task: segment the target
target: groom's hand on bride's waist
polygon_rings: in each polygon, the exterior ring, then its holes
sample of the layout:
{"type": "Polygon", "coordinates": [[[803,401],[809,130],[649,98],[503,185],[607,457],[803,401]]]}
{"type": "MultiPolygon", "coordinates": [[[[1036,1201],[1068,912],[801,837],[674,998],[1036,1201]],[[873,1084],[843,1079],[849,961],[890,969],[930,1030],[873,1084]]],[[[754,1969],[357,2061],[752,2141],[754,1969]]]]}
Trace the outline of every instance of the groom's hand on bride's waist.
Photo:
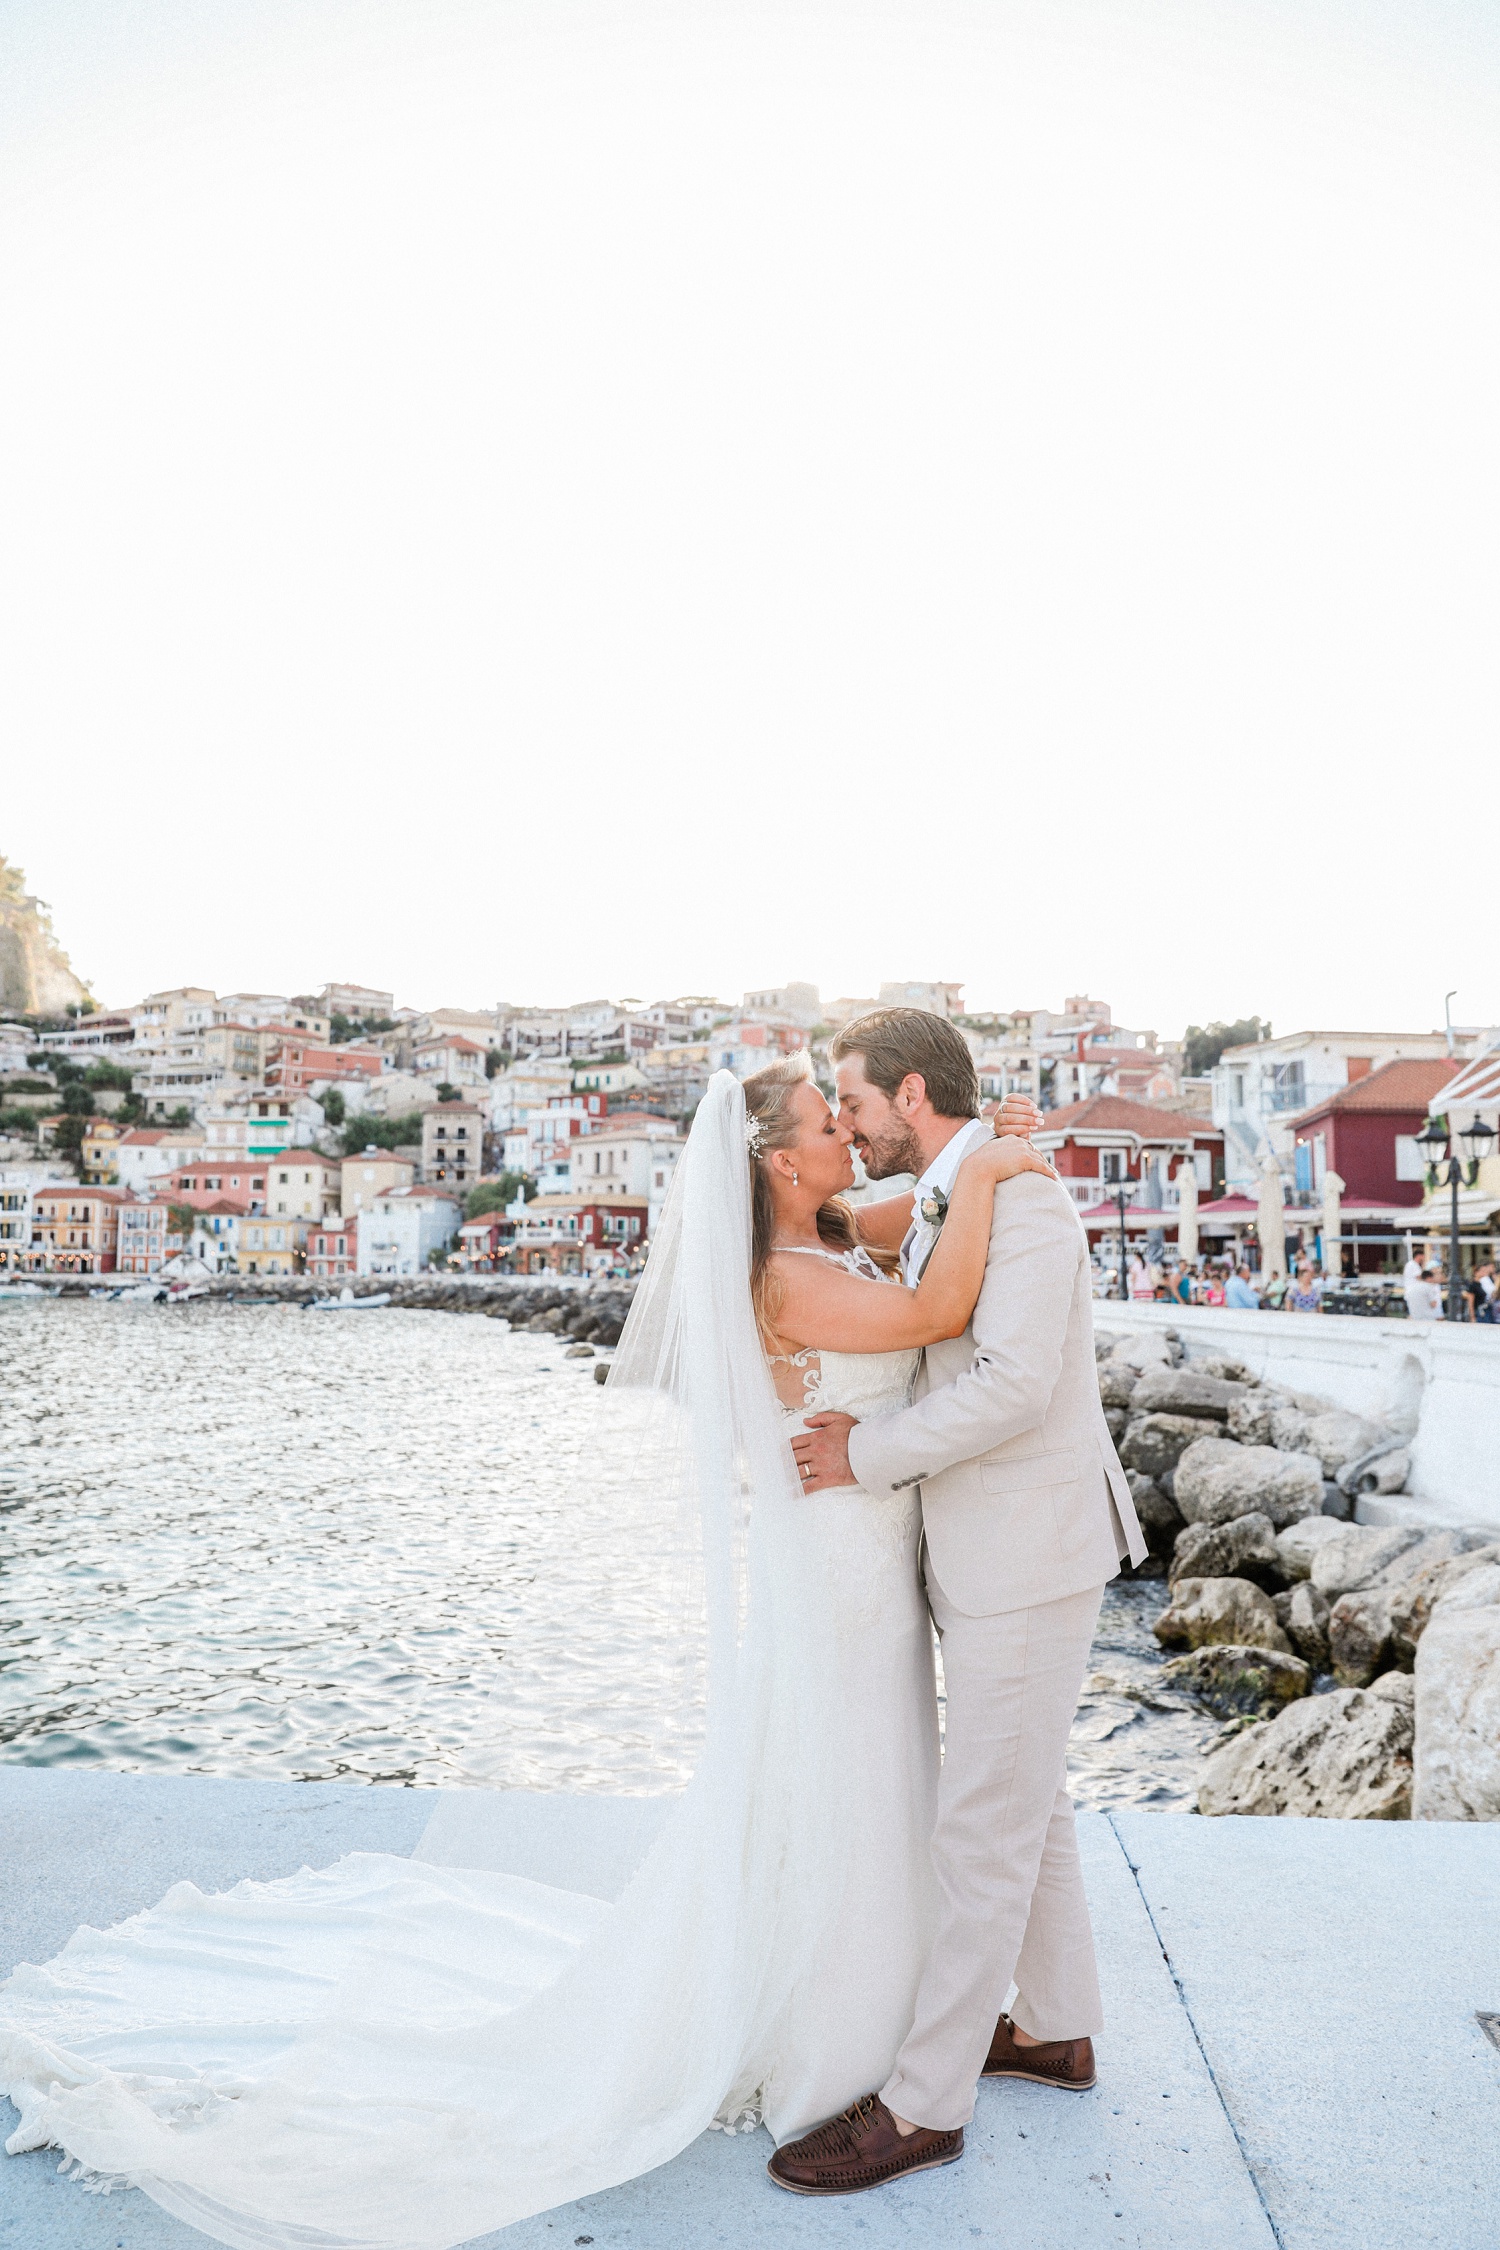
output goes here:
{"type": "Polygon", "coordinates": [[[849,1463],[848,1436],[858,1418],[839,1412],[824,1412],[808,1416],[806,1430],[792,1437],[792,1445],[803,1490],[809,1493],[853,1485],[857,1482],[849,1463]]]}

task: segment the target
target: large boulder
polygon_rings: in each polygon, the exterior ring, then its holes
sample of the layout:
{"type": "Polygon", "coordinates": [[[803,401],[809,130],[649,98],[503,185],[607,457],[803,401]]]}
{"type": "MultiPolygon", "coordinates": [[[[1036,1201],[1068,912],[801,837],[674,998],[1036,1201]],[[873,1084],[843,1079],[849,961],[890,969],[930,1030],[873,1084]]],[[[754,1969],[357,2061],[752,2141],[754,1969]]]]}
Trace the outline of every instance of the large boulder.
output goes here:
{"type": "Polygon", "coordinates": [[[1500,1820],[1500,1563],[1498,1559],[1468,1573],[1438,1600],[1416,1650],[1416,1782],[1412,1815],[1421,1819],[1500,1820]]]}
{"type": "Polygon", "coordinates": [[[1260,1588],[1236,1577],[1180,1579],[1173,1585],[1171,1606],[1154,1622],[1153,1631],[1163,1645],[1185,1644],[1193,1648],[1214,1644],[1260,1647],[1290,1655],[1290,1645],[1277,1620],[1271,1600],[1260,1588]]]}
{"type": "Polygon", "coordinates": [[[1267,1445],[1271,1443],[1271,1415],[1287,1403],[1287,1394],[1276,1386],[1261,1384],[1242,1391],[1239,1400],[1231,1407],[1227,1420],[1227,1433],[1245,1445],[1267,1445]]]}
{"type": "Polygon", "coordinates": [[[1244,1362],[1226,1355],[1208,1354],[1193,1361],[1192,1372],[1236,1384],[1240,1397],[1244,1395],[1245,1387],[1255,1382],[1244,1362]]]}
{"type": "Polygon", "coordinates": [[[1285,1404],[1272,1409],[1269,1418],[1269,1442],[1279,1450],[1296,1451],[1303,1450],[1309,1421],[1307,1414],[1294,1405],[1285,1404]]]}
{"type": "Polygon", "coordinates": [[[1306,1417],[1300,1449],[1310,1451],[1318,1457],[1327,1476],[1333,1477],[1338,1470],[1368,1452],[1390,1434],[1384,1427],[1354,1414],[1337,1409],[1306,1417]]]}
{"type": "Polygon", "coordinates": [[[1382,1587],[1368,1587],[1342,1595],[1331,1605],[1327,1629],[1331,1667],[1341,1686],[1365,1687],[1394,1662],[1391,1644],[1391,1616],[1389,1595],[1382,1587]]]}
{"type": "Polygon", "coordinates": [[[1282,1529],[1277,1536],[1278,1555],[1283,1576],[1290,1584],[1310,1577],[1313,1558],[1317,1550],[1340,1532],[1341,1524],[1322,1514],[1299,1519],[1282,1529]]]}
{"type": "Polygon", "coordinates": [[[1189,1523],[1223,1523],[1253,1511],[1267,1515],[1276,1529],[1322,1510],[1323,1482],[1320,1465],[1311,1455],[1281,1453],[1274,1448],[1241,1446],[1229,1440],[1202,1437],[1186,1448],[1175,1467],[1174,1496],[1179,1511],[1189,1523]]]}
{"type": "Polygon", "coordinates": [[[1152,1414],[1133,1420],[1128,1424],[1119,1448],[1122,1464],[1156,1480],[1174,1470],[1183,1452],[1202,1435],[1203,1422],[1195,1417],[1152,1414]]]}
{"type": "Polygon", "coordinates": [[[1393,1591],[1430,1566],[1458,1559],[1486,1544],[1488,1534],[1458,1529],[1425,1530],[1410,1524],[1384,1527],[1341,1525],[1339,1542],[1327,1542],[1315,1556],[1311,1575],[1331,1598],[1375,1584],[1393,1591]]]}
{"type": "Polygon", "coordinates": [[[1298,1658],[1260,1647],[1211,1643],[1168,1661],[1163,1676],[1173,1685],[1187,1690],[1225,1721],[1246,1715],[1259,1720],[1272,1717],[1290,1702],[1308,1693],[1311,1677],[1308,1665],[1298,1658]]]}
{"type": "Polygon", "coordinates": [[[1397,1661],[1407,1665],[1414,1660],[1416,1649],[1438,1601],[1472,1571],[1500,1561],[1500,1543],[1486,1543],[1454,1555],[1422,1561],[1393,1589],[1390,1598],[1392,1643],[1397,1661]]]}
{"type": "Polygon", "coordinates": [[[1146,1373],[1137,1383],[1132,1404],[1137,1411],[1189,1416],[1224,1423],[1232,1406],[1243,1396],[1242,1386],[1184,1368],[1167,1371],[1146,1373]]]}
{"type": "Polygon", "coordinates": [[[1329,1636],[1330,1605],[1326,1597],[1305,1578],[1290,1589],[1286,1615],[1281,1621],[1294,1650],[1317,1672],[1327,1671],[1331,1664],[1329,1636]]]}
{"type": "Polygon", "coordinates": [[[1116,1342],[1109,1356],[1111,1363],[1128,1367],[1138,1372],[1158,1368],[1168,1368],[1176,1363],[1171,1345],[1163,1333],[1148,1332],[1142,1334],[1123,1337],[1116,1342]]]}
{"type": "Polygon", "coordinates": [[[1313,1556],[1309,1576],[1330,1600],[1372,1584],[1383,1577],[1388,1568],[1420,1543],[1423,1535],[1419,1526],[1406,1524],[1380,1527],[1343,1524],[1337,1526],[1336,1536],[1320,1545],[1313,1556]]]}
{"type": "Polygon", "coordinates": [[[1107,1408],[1128,1408],[1134,1394],[1142,1380],[1135,1369],[1123,1363],[1107,1362],[1098,1367],[1098,1377],[1101,1402],[1107,1408]]]}
{"type": "Polygon", "coordinates": [[[1183,1529],[1183,1522],[1173,1503],[1154,1481],[1134,1470],[1126,1470],[1131,1496],[1151,1554],[1166,1558],[1172,1554],[1176,1538],[1183,1529]]]}
{"type": "Polygon", "coordinates": [[[1282,1584],[1275,1533],[1268,1516],[1252,1512],[1223,1524],[1189,1524],[1177,1535],[1168,1576],[1172,1581],[1184,1577],[1245,1577],[1269,1590],[1282,1584]]]}
{"type": "Polygon", "coordinates": [[[1279,1716],[1240,1733],[1206,1759],[1199,1786],[1199,1813],[1366,1819],[1410,1818],[1412,1799],[1413,1698],[1410,1676],[1391,1672],[1367,1690],[1349,1689],[1294,1700],[1279,1716]]]}

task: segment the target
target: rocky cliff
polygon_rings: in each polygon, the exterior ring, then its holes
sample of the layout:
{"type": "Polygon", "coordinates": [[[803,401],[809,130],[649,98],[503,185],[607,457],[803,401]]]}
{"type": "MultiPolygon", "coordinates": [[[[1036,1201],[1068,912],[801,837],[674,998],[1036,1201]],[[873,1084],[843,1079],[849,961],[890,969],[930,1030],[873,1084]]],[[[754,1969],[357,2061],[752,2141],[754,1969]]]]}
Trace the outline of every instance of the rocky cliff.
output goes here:
{"type": "Polygon", "coordinates": [[[40,901],[27,893],[23,872],[0,857],[0,1012],[11,1014],[60,1014],[69,1007],[89,1002],[90,996],[54,936],[47,911],[40,901]]]}

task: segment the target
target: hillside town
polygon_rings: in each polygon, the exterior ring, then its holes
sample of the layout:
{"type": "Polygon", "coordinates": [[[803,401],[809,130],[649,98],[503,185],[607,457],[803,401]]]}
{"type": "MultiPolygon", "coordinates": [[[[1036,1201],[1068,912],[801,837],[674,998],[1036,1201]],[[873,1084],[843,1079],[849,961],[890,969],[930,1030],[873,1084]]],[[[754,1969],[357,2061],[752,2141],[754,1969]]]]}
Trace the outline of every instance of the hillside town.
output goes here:
{"type": "Polygon", "coordinates": [[[951,1019],[971,1049],[986,1107],[1019,1092],[1046,1113],[1036,1142],[1054,1161],[1095,1249],[1100,1292],[1220,1302],[1232,1282],[1275,1304],[1310,1271],[1331,1309],[1410,1311],[1413,1268],[1438,1295],[1456,1243],[1466,1312],[1487,1311],[1491,1292],[1471,1282],[1494,1258],[1500,1195],[1500,1030],[1483,1026],[1424,1032],[1303,1031],[1275,1036],[1257,1020],[1216,1030],[1255,1036],[1174,1041],[1116,1022],[1109,1002],[1075,995],[1057,1006],[971,1014],[959,983],[910,981],[828,1001],[808,982],[750,990],[733,1002],[695,993],[645,1004],[597,999],[556,1008],[410,1008],[390,992],[341,981],[295,995],[175,987],[115,1009],[81,1002],[0,1020],[0,1271],[131,1276],[305,1273],[327,1284],[428,1271],[627,1275],[641,1264],[708,1076],[723,1068],[743,1077],[805,1047],[830,1091],[829,1043],[839,1026],[875,1006],[920,1006],[951,1019]]]}

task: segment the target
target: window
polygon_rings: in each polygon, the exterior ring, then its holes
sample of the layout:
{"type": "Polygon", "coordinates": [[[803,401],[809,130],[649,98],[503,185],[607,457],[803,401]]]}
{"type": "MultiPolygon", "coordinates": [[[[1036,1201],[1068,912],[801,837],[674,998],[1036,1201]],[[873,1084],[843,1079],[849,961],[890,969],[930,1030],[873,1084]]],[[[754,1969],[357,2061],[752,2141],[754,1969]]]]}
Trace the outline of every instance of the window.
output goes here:
{"type": "Polygon", "coordinates": [[[1415,1135],[1398,1135],[1394,1139],[1395,1174],[1398,1181],[1411,1182],[1422,1182],[1425,1178],[1425,1156],[1415,1135]]]}
{"type": "Polygon", "coordinates": [[[1116,1150],[1100,1151],[1099,1177],[1101,1181],[1115,1183],[1128,1178],[1127,1152],[1116,1150]]]}

